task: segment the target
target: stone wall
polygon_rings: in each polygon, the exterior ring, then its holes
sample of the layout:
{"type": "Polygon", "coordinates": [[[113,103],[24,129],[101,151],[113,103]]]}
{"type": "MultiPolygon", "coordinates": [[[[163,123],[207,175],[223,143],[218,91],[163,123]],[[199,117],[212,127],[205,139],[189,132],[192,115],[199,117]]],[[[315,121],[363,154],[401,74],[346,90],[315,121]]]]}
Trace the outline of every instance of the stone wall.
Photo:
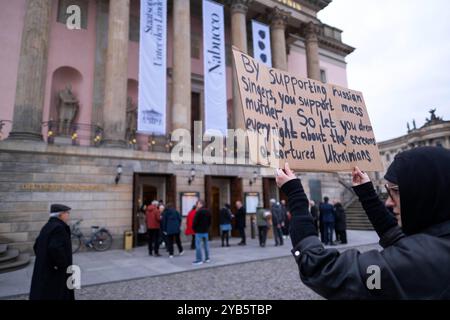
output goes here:
{"type": "Polygon", "coordinates": [[[262,198],[262,183],[260,178],[250,186],[249,182],[256,167],[237,165],[220,166],[216,165],[175,165],[170,160],[170,154],[146,152],[130,150],[94,148],[83,147],[48,145],[43,143],[37,143],[2,141],[0,145],[0,243],[7,243],[22,250],[30,250],[41,228],[49,218],[49,208],[52,203],[64,203],[72,208],[71,221],[83,218],[82,229],[85,234],[89,234],[91,225],[107,226],[115,238],[115,247],[123,247],[123,232],[132,228],[133,193],[133,173],[175,174],[177,178],[177,199],[176,204],[179,208],[179,192],[200,191],[200,197],[204,199],[204,175],[230,176],[239,176],[243,178],[243,192],[259,192],[262,198]],[[115,185],[116,168],[120,163],[124,168],[119,184],[115,185]],[[196,168],[196,176],[192,184],[188,184],[191,167],[196,168]]]}

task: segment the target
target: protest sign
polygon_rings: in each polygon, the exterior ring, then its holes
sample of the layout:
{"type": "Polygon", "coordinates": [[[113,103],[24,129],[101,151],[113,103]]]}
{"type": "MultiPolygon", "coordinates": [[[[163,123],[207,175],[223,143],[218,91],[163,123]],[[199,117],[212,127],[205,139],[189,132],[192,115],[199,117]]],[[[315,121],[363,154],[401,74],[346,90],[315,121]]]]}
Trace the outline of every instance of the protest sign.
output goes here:
{"type": "Polygon", "coordinates": [[[296,76],[280,70],[268,67],[233,46],[233,53],[246,130],[249,138],[250,158],[253,163],[274,167],[283,167],[287,161],[292,169],[302,171],[320,171],[327,172],[350,171],[356,164],[363,171],[382,171],[383,169],[372,127],[366,109],[362,93],[338,86],[296,76]]]}

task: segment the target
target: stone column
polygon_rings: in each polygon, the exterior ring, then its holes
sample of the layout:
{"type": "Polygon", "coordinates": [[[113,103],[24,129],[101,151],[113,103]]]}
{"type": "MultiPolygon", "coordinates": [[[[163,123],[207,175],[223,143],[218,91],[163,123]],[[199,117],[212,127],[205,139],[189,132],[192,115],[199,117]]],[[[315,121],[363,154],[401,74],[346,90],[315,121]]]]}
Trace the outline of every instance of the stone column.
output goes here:
{"type": "Polygon", "coordinates": [[[104,136],[103,145],[109,147],[126,147],[125,137],[126,123],[127,91],[128,65],[129,20],[130,0],[110,0],[108,31],[108,43],[106,61],[105,88],[103,115],[104,136]]]}
{"type": "Polygon", "coordinates": [[[278,69],[287,71],[287,56],[286,45],[285,32],[288,20],[290,13],[275,7],[270,14],[269,18],[271,22],[271,34],[272,56],[273,66],[278,69]]]}
{"type": "Polygon", "coordinates": [[[173,5],[173,89],[172,130],[180,128],[191,130],[191,48],[190,25],[190,1],[186,0],[174,0],[173,5]]]}
{"type": "Polygon", "coordinates": [[[44,99],[47,68],[49,41],[50,23],[52,0],[28,0],[26,4],[26,10],[22,35],[16,92],[12,130],[9,137],[11,139],[18,139],[42,141],[42,118],[44,99]]]}
{"type": "Polygon", "coordinates": [[[308,78],[315,79],[313,80],[321,81],[319,60],[319,50],[317,34],[317,27],[311,22],[306,25],[305,32],[305,42],[307,65],[307,74],[308,78]]]}
{"type": "MultiPolygon", "coordinates": [[[[247,54],[247,38],[246,19],[246,15],[249,6],[253,0],[233,0],[229,1],[231,9],[231,27],[232,45],[235,46],[247,54]]],[[[233,104],[234,126],[235,129],[245,129],[244,119],[243,114],[237,80],[235,72],[234,71],[232,77],[233,100],[233,104]]]]}

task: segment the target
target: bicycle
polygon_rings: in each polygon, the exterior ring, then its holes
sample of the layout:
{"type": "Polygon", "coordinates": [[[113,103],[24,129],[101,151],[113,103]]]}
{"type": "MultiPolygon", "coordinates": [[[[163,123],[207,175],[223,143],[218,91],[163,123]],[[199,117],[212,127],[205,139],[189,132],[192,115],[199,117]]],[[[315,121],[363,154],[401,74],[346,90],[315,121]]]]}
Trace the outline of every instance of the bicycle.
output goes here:
{"type": "Polygon", "coordinates": [[[72,253],[76,253],[80,248],[82,244],[86,247],[95,249],[97,251],[105,251],[111,248],[112,244],[112,237],[109,231],[105,228],[97,226],[92,226],[91,229],[92,230],[90,238],[86,238],[82,232],[79,227],[83,219],[81,219],[71,226],[71,235],[72,249],[72,253]]]}

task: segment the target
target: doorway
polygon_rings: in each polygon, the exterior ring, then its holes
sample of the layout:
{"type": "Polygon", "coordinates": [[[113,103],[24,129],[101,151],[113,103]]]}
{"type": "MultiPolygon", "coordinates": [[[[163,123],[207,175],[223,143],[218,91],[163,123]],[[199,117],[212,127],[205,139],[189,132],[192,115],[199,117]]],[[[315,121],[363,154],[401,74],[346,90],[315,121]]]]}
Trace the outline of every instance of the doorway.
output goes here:
{"type": "Polygon", "coordinates": [[[285,200],[287,204],[287,197],[281,190],[277,185],[276,182],[275,178],[263,178],[263,200],[264,206],[266,209],[270,209],[270,199],[274,199],[278,201],[285,200]]]}
{"type": "Polygon", "coordinates": [[[165,204],[170,203],[175,204],[176,194],[176,176],[172,175],[164,175],[144,173],[134,173],[133,198],[132,226],[133,236],[133,246],[139,246],[146,245],[147,241],[145,214],[142,209],[143,205],[154,200],[158,201],[162,200],[165,204]]]}
{"type": "MultiPolygon", "coordinates": [[[[211,220],[210,237],[212,238],[220,236],[220,218],[219,220],[220,209],[227,203],[231,205],[232,211],[234,214],[236,211],[235,202],[238,200],[244,201],[243,196],[242,178],[225,176],[217,176],[205,175],[205,199],[207,208],[209,208],[211,212],[211,220]]],[[[233,221],[232,236],[239,236],[233,221]]]]}

